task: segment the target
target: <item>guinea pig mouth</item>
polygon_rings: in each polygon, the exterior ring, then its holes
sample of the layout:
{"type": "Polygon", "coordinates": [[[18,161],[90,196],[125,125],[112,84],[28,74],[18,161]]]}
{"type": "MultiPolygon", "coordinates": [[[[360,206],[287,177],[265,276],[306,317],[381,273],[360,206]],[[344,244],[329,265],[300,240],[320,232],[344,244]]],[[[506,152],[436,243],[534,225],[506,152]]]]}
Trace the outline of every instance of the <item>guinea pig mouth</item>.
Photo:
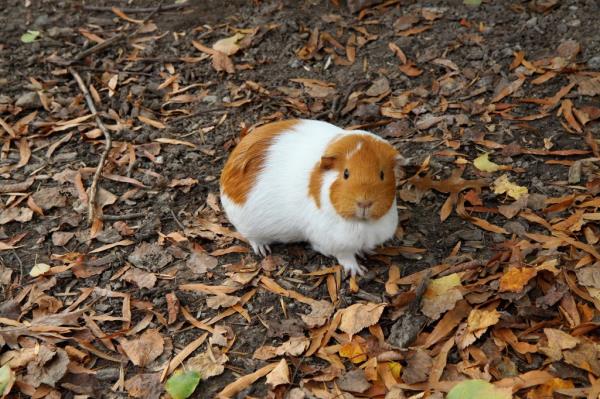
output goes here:
{"type": "Polygon", "coordinates": [[[365,221],[370,219],[371,214],[370,209],[367,208],[367,209],[359,207],[357,207],[355,214],[355,216],[357,219],[365,221]]]}

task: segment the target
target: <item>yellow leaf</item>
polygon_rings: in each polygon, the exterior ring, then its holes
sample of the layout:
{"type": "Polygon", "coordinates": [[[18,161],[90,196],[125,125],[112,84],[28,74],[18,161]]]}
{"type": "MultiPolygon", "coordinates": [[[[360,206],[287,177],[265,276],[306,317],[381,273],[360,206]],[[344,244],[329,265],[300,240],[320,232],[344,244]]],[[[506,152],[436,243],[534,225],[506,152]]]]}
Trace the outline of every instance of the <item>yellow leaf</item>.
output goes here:
{"type": "Polygon", "coordinates": [[[214,43],[212,47],[213,49],[221,52],[229,56],[235,54],[239,49],[238,42],[245,36],[240,33],[236,33],[236,34],[228,38],[221,39],[214,43]]]}
{"type": "Polygon", "coordinates": [[[516,200],[528,193],[528,189],[525,187],[519,186],[509,181],[507,175],[503,175],[495,180],[492,185],[495,194],[501,194],[505,193],[509,196],[516,200]]]}
{"type": "Polygon", "coordinates": [[[442,295],[450,289],[457,286],[461,285],[460,277],[456,272],[447,276],[436,279],[430,281],[425,294],[426,297],[431,297],[438,296],[442,295]]]}
{"type": "Polygon", "coordinates": [[[400,375],[402,370],[402,366],[399,362],[395,362],[393,361],[388,363],[388,366],[393,376],[398,380],[400,380],[400,375]]]}
{"type": "Polygon", "coordinates": [[[42,263],[38,263],[33,266],[33,267],[29,273],[31,277],[37,277],[44,274],[50,270],[50,266],[48,264],[42,263]]]}
{"type": "Polygon", "coordinates": [[[494,172],[500,169],[500,165],[496,164],[493,162],[489,160],[489,155],[488,153],[484,153],[478,157],[473,161],[473,165],[478,169],[485,172],[494,172]]]}
{"type": "Polygon", "coordinates": [[[468,331],[472,332],[480,330],[496,324],[500,318],[500,313],[496,310],[491,310],[473,309],[470,313],[467,321],[468,331]]]}
{"type": "Polygon", "coordinates": [[[339,355],[342,357],[347,358],[353,363],[361,363],[367,360],[367,357],[359,343],[355,341],[352,341],[342,345],[339,351],[339,355]]]}

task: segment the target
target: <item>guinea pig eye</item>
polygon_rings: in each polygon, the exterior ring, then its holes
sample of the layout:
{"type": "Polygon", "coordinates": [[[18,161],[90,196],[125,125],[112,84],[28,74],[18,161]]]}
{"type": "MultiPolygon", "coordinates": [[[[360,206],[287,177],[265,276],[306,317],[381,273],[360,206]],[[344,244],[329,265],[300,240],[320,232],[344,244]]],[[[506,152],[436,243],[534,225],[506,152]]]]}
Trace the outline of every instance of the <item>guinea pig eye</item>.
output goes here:
{"type": "Polygon", "coordinates": [[[350,174],[349,173],[348,169],[345,169],[344,171],[344,175],[343,175],[346,180],[348,179],[350,174]]]}
{"type": "Polygon", "coordinates": [[[384,178],[384,173],[382,170],[380,173],[380,178],[383,182],[384,178]]]}

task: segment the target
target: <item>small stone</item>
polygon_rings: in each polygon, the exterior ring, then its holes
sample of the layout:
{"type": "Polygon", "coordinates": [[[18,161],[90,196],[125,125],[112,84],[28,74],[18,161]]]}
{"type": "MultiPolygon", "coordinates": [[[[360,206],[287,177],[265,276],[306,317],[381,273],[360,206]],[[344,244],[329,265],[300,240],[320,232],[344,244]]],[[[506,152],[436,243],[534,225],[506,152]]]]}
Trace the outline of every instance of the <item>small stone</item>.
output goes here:
{"type": "Polygon", "coordinates": [[[484,54],[484,53],[481,47],[472,47],[467,54],[466,58],[469,60],[479,60],[483,58],[484,54]]]}
{"type": "Polygon", "coordinates": [[[20,107],[27,109],[39,108],[41,106],[41,102],[36,92],[26,92],[19,97],[15,102],[15,106],[20,107]]]}
{"type": "Polygon", "coordinates": [[[201,101],[209,104],[213,104],[217,102],[217,96],[213,95],[206,95],[201,101]]]}
{"type": "Polygon", "coordinates": [[[587,66],[591,69],[600,69],[600,55],[590,58],[587,62],[587,66]]]}

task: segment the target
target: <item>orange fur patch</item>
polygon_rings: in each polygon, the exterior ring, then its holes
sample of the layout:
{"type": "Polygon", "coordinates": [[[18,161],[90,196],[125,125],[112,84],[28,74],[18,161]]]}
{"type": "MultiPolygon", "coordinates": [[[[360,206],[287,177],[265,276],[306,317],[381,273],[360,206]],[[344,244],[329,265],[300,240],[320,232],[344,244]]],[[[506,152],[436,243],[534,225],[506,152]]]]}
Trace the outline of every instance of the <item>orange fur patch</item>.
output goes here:
{"type": "Polygon", "coordinates": [[[242,205],[246,201],[248,194],[253,186],[258,174],[262,169],[266,154],[272,143],[273,139],[282,133],[290,129],[298,123],[298,120],[284,120],[263,125],[257,128],[252,132],[245,136],[241,140],[231,153],[223,169],[220,179],[220,184],[223,191],[234,203],[242,205]]]}
{"type": "MultiPolygon", "coordinates": [[[[334,157],[334,163],[327,168],[336,170],[340,175],[330,187],[330,198],[333,206],[342,217],[351,219],[356,217],[357,203],[362,202],[372,202],[369,212],[368,219],[377,220],[388,212],[396,195],[395,163],[398,152],[388,143],[369,136],[358,134],[351,134],[333,142],[326,150],[325,157],[334,157]],[[349,175],[348,179],[344,179],[344,172],[347,168],[349,175]],[[383,172],[384,179],[381,181],[381,172],[383,172]]],[[[319,174],[326,172],[322,167],[319,174]]]]}

